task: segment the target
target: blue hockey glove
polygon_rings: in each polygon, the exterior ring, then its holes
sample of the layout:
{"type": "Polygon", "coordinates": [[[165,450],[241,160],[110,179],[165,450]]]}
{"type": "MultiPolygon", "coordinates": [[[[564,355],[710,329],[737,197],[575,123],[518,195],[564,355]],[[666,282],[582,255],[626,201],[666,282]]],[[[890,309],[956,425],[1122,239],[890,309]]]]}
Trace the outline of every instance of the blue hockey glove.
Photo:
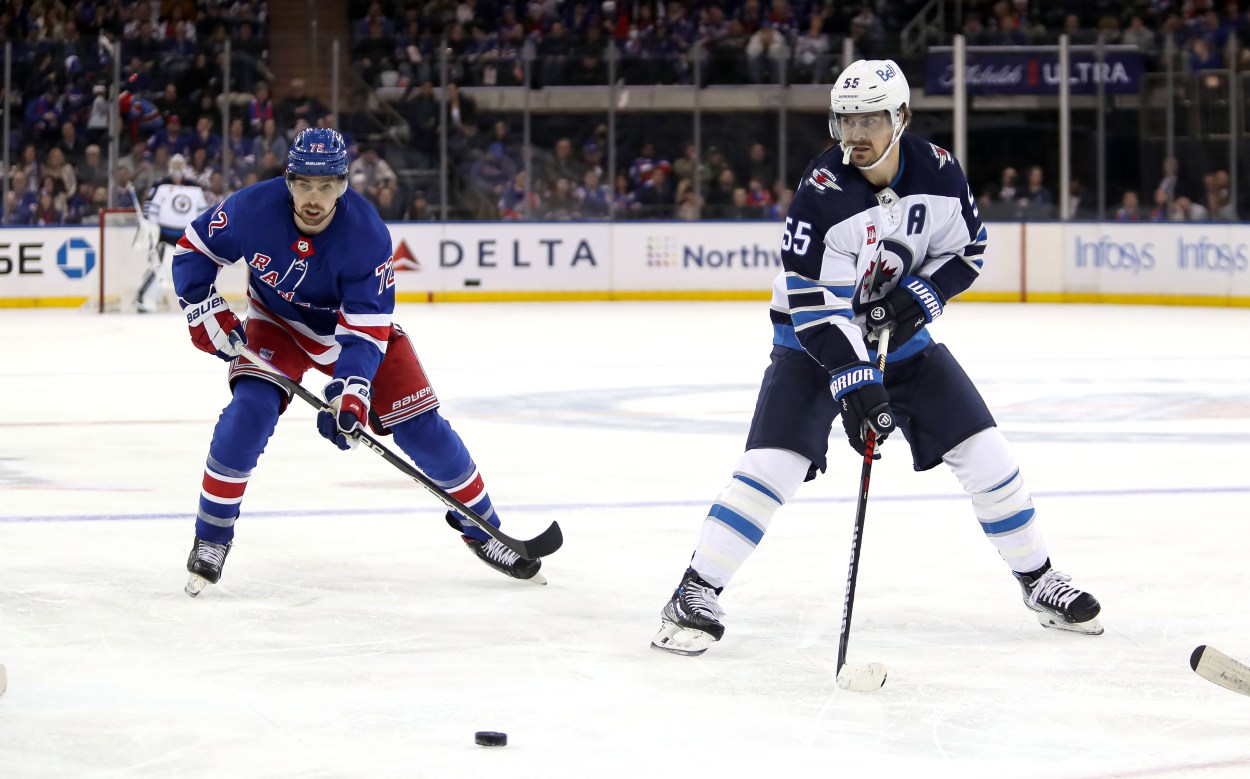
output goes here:
{"type": "MultiPolygon", "coordinates": [[[[860,455],[864,455],[868,428],[874,430],[878,446],[896,427],[893,414],[890,408],[888,394],[882,383],[881,372],[869,362],[854,363],[833,376],[831,388],[841,409],[841,417],[849,444],[860,455]]],[[[879,452],[874,452],[874,460],[880,457],[879,452]]]]}
{"type": "Polygon", "coordinates": [[[887,326],[892,328],[888,352],[893,352],[910,339],[924,327],[942,313],[945,302],[936,287],[926,280],[915,276],[908,276],[903,278],[897,286],[880,299],[872,303],[866,313],[866,323],[870,332],[887,326]]]}
{"type": "Polygon", "coordinates": [[[318,412],[317,427],[321,435],[344,451],[354,448],[360,442],[356,434],[363,430],[363,422],[368,419],[371,391],[370,381],[361,377],[352,376],[345,379],[335,379],[325,386],[324,395],[330,406],[330,410],[318,412]]]}

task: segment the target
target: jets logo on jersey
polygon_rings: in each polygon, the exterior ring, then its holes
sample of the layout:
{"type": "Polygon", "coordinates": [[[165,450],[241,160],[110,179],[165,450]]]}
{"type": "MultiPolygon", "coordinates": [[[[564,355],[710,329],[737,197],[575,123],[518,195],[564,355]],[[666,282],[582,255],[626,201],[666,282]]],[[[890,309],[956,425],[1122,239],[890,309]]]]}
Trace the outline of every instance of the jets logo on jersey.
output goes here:
{"type": "Polygon", "coordinates": [[[175,195],[171,202],[171,206],[174,212],[178,214],[186,214],[191,210],[192,206],[191,198],[185,194],[179,194],[175,195]]]}
{"type": "Polygon", "coordinates": [[[824,191],[831,189],[841,191],[841,187],[837,185],[835,175],[825,168],[821,168],[814,171],[807,181],[819,191],[824,191]]]}
{"type": "Polygon", "coordinates": [[[871,300],[887,283],[891,281],[896,273],[896,269],[884,261],[879,254],[869,264],[862,278],[860,285],[862,300],[871,300]]]}
{"type": "Polygon", "coordinates": [[[215,231],[226,229],[228,222],[227,215],[224,210],[219,210],[214,215],[208,226],[208,234],[211,239],[215,231]]]}
{"type": "Polygon", "coordinates": [[[952,160],[951,154],[946,150],[934,144],[930,144],[932,150],[938,162],[939,170],[948,162],[952,160]]]}

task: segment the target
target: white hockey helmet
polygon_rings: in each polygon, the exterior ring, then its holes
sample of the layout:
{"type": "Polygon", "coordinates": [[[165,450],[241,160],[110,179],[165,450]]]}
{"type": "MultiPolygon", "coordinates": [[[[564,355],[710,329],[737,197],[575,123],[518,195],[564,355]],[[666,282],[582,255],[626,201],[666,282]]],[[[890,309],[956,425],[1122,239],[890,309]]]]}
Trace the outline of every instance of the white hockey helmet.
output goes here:
{"type": "Polygon", "coordinates": [[[180,181],[186,176],[187,162],[185,157],[179,153],[171,156],[168,163],[168,172],[171,178],[175,178],[180,181]]]}
{"type": "MultiPolygon", "coordinates": [[[[892,60],[859,60],[848,66],[837,78],[831,90],[830,101],[829,128],[831,136],[840,143],[843,141],[837,119],[839,114],[871,113],[881,111],[888,112],[892,129],[891,142],[879,159],[863,169],[867,170],[875,167],[885,160],[902,135],[910,116],[910,88],[900,67],[892,60]],[[909,107],[905,116],[903,107],[909,107]]],[[[850,164],[850,147],[844,149],[843,164],[850,164]]]]}

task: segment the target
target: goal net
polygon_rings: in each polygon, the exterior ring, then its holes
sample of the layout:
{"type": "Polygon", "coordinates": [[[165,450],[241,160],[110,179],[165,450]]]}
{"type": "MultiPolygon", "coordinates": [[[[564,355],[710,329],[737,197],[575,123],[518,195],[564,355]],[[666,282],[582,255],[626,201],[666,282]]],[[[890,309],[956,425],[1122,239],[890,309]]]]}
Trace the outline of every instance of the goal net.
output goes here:
{"type": "MultiPolygon", "coordinates": [[[[100,235],[98,261],[98,284],[93,288],[86,304],[86,309],[102,313],[132,313],[136,311],[136,299],[149,267],[149,238],[142,227],[140,217],[133,208],[102,209],[99,213],[100,235]]],[[[236,263],[219,271],[216,287],[240,313],[246,304],[247,273],[245,263],[236,263]]],[[[159,269],[157,283],[160,296],[154,299],[159,310],[178,310],[172,279],[169,253],[159,269]]]]}

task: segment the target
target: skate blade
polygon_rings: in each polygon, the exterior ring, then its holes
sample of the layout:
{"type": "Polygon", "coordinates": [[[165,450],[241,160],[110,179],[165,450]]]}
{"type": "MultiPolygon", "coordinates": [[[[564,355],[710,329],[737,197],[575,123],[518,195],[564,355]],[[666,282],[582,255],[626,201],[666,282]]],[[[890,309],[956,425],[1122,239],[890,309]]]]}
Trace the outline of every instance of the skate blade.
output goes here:
{"type": "Polygon", "coordinates": [[[536,585],[543,586],[547,585],[548,581],[541,571],[535,573],[535,575],[524,581],[529,581],[536,585]]]}
{"type": "Polygon", "coordinates": [[[1053,629],[1085,635],[1100,635],[1105,631],[1098,619],[1094,618],[1081,623],[1072,623],[1066,622],[1045,611],[1035,612],[1040,625],[1046,628],[1053,629]]]}
{"type": "Polygon", "coordinates": [[[682,656],[697,656],[703,654],[717,639],[702,630],[684,628],[674,623],[665,622],[656,636],[652,639],[651,646],[654,649],[682,656]]]}
{"type": "Polygon", "coordinates": [[[189,574],[187,582],[184,588],[184,592],[191,597],[197,597],[210,583],[208,580],[196,574],[189,574]]]}

